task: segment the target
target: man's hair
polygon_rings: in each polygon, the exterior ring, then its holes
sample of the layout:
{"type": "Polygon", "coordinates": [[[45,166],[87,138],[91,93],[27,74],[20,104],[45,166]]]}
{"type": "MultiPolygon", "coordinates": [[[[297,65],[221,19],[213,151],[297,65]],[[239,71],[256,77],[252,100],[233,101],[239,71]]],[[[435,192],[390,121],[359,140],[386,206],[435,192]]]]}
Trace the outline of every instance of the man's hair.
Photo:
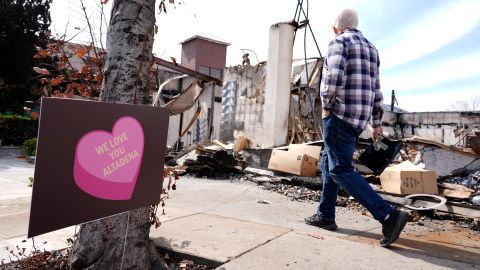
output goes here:
{"type": "Polygon", "coordinates": [[[336,20],[334,25],[337,29],[341,31],[349,29],[357,29],[358,25],[358,16],[356,11],[352,9],[345,9],[341,11],[336,20]]]}

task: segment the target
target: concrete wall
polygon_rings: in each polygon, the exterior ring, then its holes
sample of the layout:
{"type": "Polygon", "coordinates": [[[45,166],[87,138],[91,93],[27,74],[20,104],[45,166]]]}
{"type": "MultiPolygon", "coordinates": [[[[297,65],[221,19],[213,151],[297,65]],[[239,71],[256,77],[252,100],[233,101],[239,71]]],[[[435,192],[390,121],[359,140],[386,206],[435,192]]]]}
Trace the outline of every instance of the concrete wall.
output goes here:
{"type": "MultiPolygon", "coordinates": [[[[220,120],[220,131],[219,138],[225,141],[232,141],[239,136],[244,136],[250,139],[253,148],[260,148],[267,147],[264,143],[265,129],[262,125],[263,121],[273,121],[272,112],[264,110],[265,92],[266,64],[258,66],[238,66],[225,68],[225,85],[235,83],[233,104],[229,105],[234,108],[231,118],[220,120]]],[[[419,136],[449,145],[455,145],[459,147],[466,147],[466,135],[480,130],[480,112],[430,112],[396,113],[385,111],[382,120],[384,131],[388,134],[398,139],[419,136]]],[[[312,107],[304,92],[293,91],[290,97],[289,142],[300,143],[318,139],[313,135],[315,131],[315,124],[312,113],[312,107]],[[292,141],[291,135],[292,130],[296,132],[292,141]]],[[[317,122],[321,121],[321,107],[318,96],[318,77],[313,84],[312,97],[314,104],[314,112],[317,117],[317,122]]],[[[293,68],[292,81],[295,82],[300,76],[299,85],[306,85],[304,75],[305,66],[297,62],[293,68]]],[[[367,129],[360,136],[365,139],[371,138],[371,132],[367,129]]],[[[315,62],[308,62],[309,73],[311,75],[315,62]]]]}
{"type": "Polygon", "coordinates": [[[264,118],[263,125],[263,129],[262,143],[263,147],[273,147],[283,145],[287,143],[291,86],[292,63],[293,45],[294,27],[291,23],[278,23],[270,27],[269,40],[268,61],[265,94],[265,104],[264,106],[265,114],[268,114],[269,119],[264,118]]]}
{"type": "Polygon", "coordinates": [[[265,87],[266,69],[264,65],[258,65],[256,66],[240,66],[230,67],[225,69],[224,86],[222,97],[222,118],[220,124],[220,130],[219,139],[226,141],[232,141],[240,136],[249,138],[253,147],[261,147],[263,139],[263,119],[270,116],[264,115],[265,87]]]}
{"type": "MultiPolygon", "coordinates": [[[[229,67],[225,69],[224,85],[222,95],[222,104],[219,127],[220,131],[218,137],[224,141],[233,141],[240,136],[248,137],[253,148],[260,148],[267,147],[265,143],[265,129],[263,125],[264,121],[274,121],[273,111],[265,112],[265,101],[266,71],[267,64],[253,66],[239,66],[229,67]]],[[[315,123],[312,112],[316,115],[318,122],[321,118],[321,108],[318,96],[318,87],[319,76],[317,75],[313,82],[311,92],[311,97],[314,104],[313,108],[304,90],[294,91],[290,96],[290,103],[281,109],[287,112],[286,120],[289,128],[285,127],[289,143],[292,138],[292,127],[295,125],[293,137],[293,142],[297,143],[301,143],[318,139],[315,135],[315,123]]],[[[305,63],[303,60],[294,62],[291,79],[294,84],[301,86],[307,84],[305,73],[305,63]]],[[[315,66],[319,65],[316,60],[310,60],[307,66],[310,75],[312,74],[315,66]]]]}
{"type": "Polygon", "coordinates": [[[180,115],[171,115],[169,119],[168,133],[167,140],[167,146],[172,147],[174,146],[178,138],[179,130],[180,119],[180,115]]]}
{"type": "Polygon", "coordinates": [[[480,169],[480,160],[477,155],[473,155],[471,154],[458,151],[455,151],[434,146],[428,146],[421,149],[422,159],[421,161],[425,164],[425,169],[430,170],[436,171],[438,176],[444,176],[452,174],[456,171],[463,169],[469,171],[475,171],[480,169]]]}
{"type": "Polygon", "coordinates": [[[480,130],[480,112],[425,112],[399,113],[385,112],[382,122],[385,127],[384,130],[398,138],[405,138],[415,136],[419,136],[449,145],[456,145],[460,147],[464,147],[466,142],[465,140],[467,133],[480,130]]]}
{"type": "MultiPolygon", "coordinates": [[[[179,138],[179,131],[181,127],[182,132],[188,125],[195,114],[199,106],[201,107],[201,111],[200,115],[185,135],[181,137],[181,141],[185,147],[199,141],[203,141],[208,139],[209,121],[209,110],[211,110],[212,94],[213,90],[209,82],[208,83],[203,84],[203,90],[196,103],[193,107],[183,113],[183,120],[180,128],[180,123],[181,115],[174,115],[170,116],[168,130],[167,145],[173,147],[179,138]]],[[[182,86],[184,90],[193,80],[193,78],[189,77],[183,80],[182,86]]]]}
{"type": "MultiPolygon", "coordinates": [[[[208,112],[211,107],[213,90],[218,102],[214,102],[213,119],[213,129],[212,138],[232,142],[241,135],[250,139],[252,148],[265,148],[264,137],[265,132],[262,121],[272,121],[272,114],[264,112],[265,94],[266,64],[255,66],[238,66],[225,68],[224,88],[229,84],[234,84],[234,97],[230,105],[233,110],[228,119],[223,119],[226,99],[222,94],[222,88],[217,86],[214,90],[210,85],[205,85],[199,101],[202,111],[199,118],[190,129],[190,133],[183,136],[182,141],[186,147],[197,139],[206,140],[208,135],[208,112]],[[222,102],[218,101],[221,96],[222,102]]],[[[382,119],[385,132],[399,139],[415,136],[419,136],[449,145],[466,146],[464,137],[466,133],[480,130],[480,113],[454,112],[395,113],[386,110],[382,119]]],[[[314,132],[314,124],[312,116],[312,108],[305,94],[295,93],[290,96],[290,116],[289,132],[293,123],[302,126],[309,132],[314,132]],[[291,122],[295,118],[299,119],[299,122],[291,122]]],[[[168,146],[173,146],[178,138],[178,134],[180,126],[180,115],[170,116],[169,130],[167,142],[168,146]]],[[[182,130],[187,126],[195,113],[198,105],[196,105],[183,114],[182,130]]],[[[317,87],[312,94],[315,104],[315,113],[320,120],[320,105],[316,96],[317,87]]],[[[304,73],[304,66],[298,65],[293,68],[294,72],[292,76],[293,80],[304,73]]],[[[182,83],[182,88],[186,87],[192,82],[193,78],[185,78],[182,83]]],[[[176,81],[166,87],[168,89],[178,89],[180,83],[176,81]]],[[[367,130],[362,134],[362,138],[370,138],[370,132],[367,130]]],[[[313,63],[309,63],[308,69],[311,70],[313,63]]],[[[308,141],[306,134],[303,140],[308,141]]],[[[309,140],[315,140],[312,136],[309,140]]],[[[300,84],[304,83],[302,78],[300,84]]]]}

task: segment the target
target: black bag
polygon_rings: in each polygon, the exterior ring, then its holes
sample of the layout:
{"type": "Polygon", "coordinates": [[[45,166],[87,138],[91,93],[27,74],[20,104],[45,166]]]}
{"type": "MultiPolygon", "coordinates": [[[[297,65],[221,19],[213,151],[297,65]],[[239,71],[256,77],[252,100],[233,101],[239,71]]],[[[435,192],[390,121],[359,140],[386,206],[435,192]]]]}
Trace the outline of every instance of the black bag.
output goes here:
{"type": "Polygon", "coordinates": [[[367,167],[371,170],[378,175],[382,173],[385,168],[389,165],[402,148],[402,142],[390,140],[384,136],[380,134],[378,139],[372,142],[359,157],[359,161],[363,163],[367,167]]]}

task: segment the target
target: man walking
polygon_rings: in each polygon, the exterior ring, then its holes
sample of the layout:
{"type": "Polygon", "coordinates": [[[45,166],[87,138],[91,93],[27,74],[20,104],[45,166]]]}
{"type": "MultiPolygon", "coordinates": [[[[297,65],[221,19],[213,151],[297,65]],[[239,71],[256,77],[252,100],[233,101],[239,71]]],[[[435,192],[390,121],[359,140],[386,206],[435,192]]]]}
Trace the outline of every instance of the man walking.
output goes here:
{"type": "Polygon", "coordinates": [[[383,237],[380,241],[381,246],[387,246],[396,241],[407,222],[409,217],[406,212],[395,210],[374,191],[360,174],[355,171],[352,166],[352,157],[360,134],[370,121],[373,131],[373,139],[377,139],[382,132],[381,121],[383,113],[383,98],[380,90],[379,73],[379,59],[377,49],[357,30],[358,22],[358,16],[354,10],[346,9],[341,12],[336,21],[333,30],[336,36],[329,44],[327,57],[325,62],[320,92],[323,106],[323,132],[325,148],[322,155],[321,166],[323,181],[323,189],[317,214],[305,219],[307,224],[314,225],[327,230],[336,230],[337,226],[335,222],[335,209],[337,193],[340,186],[344,189],[369,211],[383,226],[383,237]]]}

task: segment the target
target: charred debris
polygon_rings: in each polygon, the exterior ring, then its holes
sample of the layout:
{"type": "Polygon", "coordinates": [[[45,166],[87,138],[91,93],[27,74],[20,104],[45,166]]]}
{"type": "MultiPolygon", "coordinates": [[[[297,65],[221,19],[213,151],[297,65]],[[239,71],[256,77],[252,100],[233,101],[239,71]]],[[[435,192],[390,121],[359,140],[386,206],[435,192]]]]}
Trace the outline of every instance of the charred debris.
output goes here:
{"type": "MultiPolygon", "coordinates": [[[[403,207],[410,205],[418,207],[413,211],[414,220],[421,223],[426,218],[451,220],[459,225],[476,231],[480,231],[480,155],[470,149],[449,146],[433,141],[418,137],[413,137],[408,139],[400,140],[402,147],[398,153],[391,161],[389,168],[407,162],[423,171],[433,171],[438,176],[434,178],[437,191],[432,194],[446,199],[446,203],[441,207],[429,208],[439,202],[434,198],[420,197],[411,199],[405,198],[408,194],[396,194],[382,187],[382,181],[380,175],[373,173],[357,159],[372,141],[362,139],[353,158],[354,166],[380,195],[390,202],[403,207]],[[452,165],[448,157],[455,157],[456,162],[452,165]],[[432,157],[429,153],[436,153],[432,157]]],[[[305,176],[269,169],[273,151],[287,150],[290,146],[264,149],[252,149],[249,142],[248,138],[240,137],[233,143],[226,143],[216,140],[194,144],[178,152],[170,150],[165,162],[169,166],[176,167],[178,171],[196,177],[235,181],[249,181],[257,183],[264,189],[280,193],[292,200],[312,202],[318,202],[321,195],[322,185],[321,173],[317,162],[317,175],[305,176]]],[[[340,190],[336,206],[353,208],[366,215],[366,210],[344,191],[340,190]]],[[[303,144],[322,147],[322,140],[303,144]]]]}

